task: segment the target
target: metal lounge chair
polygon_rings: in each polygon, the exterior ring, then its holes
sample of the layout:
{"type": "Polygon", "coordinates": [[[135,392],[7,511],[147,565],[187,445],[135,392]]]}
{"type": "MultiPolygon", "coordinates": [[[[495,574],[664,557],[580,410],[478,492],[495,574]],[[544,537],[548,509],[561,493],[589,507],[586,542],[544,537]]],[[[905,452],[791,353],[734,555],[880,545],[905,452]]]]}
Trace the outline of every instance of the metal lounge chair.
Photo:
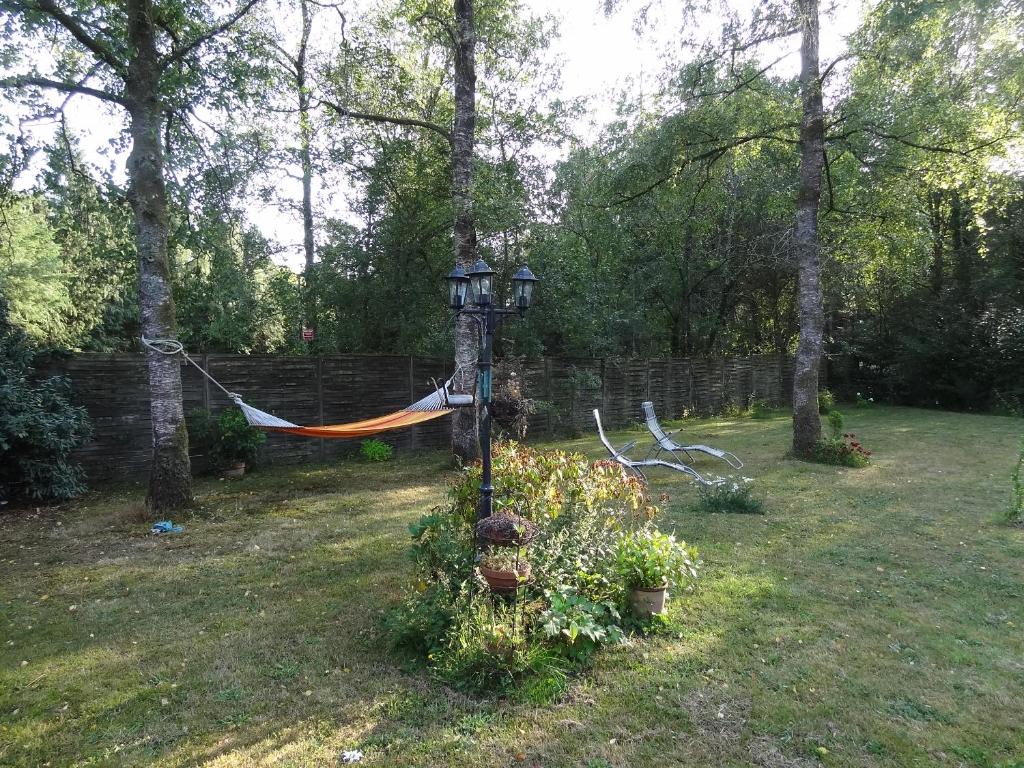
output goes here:
{"type": "Polygon", "coordinates": [[[648,483],[647,478],[641,468],[660,466],[686,474],[702,485],[709,486],[719,484],[707,480],[692,468],[680,463],[674,463],[658,459],[647,458],[643,460],[635,460],[628,457],[625,453],[637,445],[637,441],[631,441],[618,450],[614,448],[604,433],[598,409],[594,409],[593,413],[601,442],[611,455],[612,459],[634,474],[643,482],[648,483]]]}
{"type": "Polygon", "coordinates": [[[677,432],[666,433],[660,425],[655,414],[653,403],[649,401],[644,401],[642,407],[647,427],[656,441],[648,453],[647,458],[655,458],[663,452],[668,452],[678,463],[684,463],[677,453],[683,452],[692,464],[693,460],[692,453],[704,453],[724,461],[736,470],[742,469],[743,463],[736,455],[730,452],[699,444],[693,445],[681,445],[675,442],[671,436],[677,432]]]}

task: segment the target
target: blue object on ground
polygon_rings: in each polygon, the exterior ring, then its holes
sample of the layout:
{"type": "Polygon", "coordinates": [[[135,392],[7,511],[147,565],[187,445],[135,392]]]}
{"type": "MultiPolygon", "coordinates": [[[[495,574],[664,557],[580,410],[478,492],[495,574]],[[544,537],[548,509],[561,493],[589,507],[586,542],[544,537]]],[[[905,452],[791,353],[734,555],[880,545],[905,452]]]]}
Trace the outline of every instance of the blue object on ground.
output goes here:
{"type": "Polygon", "coordinates": [[[163,520],[155,523],[151,529],[151,533],[157,534],[170,533],[178,533],[182,532],[183,528],[181,525],[174,525],[171,520],[163,520]]]}

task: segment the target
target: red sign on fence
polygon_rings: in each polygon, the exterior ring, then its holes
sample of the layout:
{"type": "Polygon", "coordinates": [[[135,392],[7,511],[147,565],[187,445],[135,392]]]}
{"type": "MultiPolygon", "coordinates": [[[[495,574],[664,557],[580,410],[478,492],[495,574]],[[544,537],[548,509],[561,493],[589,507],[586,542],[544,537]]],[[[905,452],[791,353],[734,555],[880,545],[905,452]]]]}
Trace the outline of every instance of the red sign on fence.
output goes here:
{"type": "Polygon", "coordinates": [[[314,339],[314,330],[311,328],[305,328],[305,326],[302,330],[302,338],[304,342],[312,342],[314,339]]]}

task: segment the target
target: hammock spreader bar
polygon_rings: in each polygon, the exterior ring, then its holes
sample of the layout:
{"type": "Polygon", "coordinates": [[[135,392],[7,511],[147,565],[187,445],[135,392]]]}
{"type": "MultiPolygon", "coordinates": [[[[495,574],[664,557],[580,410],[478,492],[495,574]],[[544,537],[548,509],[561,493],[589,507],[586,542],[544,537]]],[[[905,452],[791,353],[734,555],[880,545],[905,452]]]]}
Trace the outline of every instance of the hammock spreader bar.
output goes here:
{"type": "Polygon", "coordinates": [[[303,426],[292,423],[248,405],[239,395],[226,389],[187,354],[180,342],[173,340],[149,340],[143,337],[142,342],[144,346],[161,354],[169,355],[180,354],[202,374],[225,393],[239,408],[250,425],[268,431],[318,438],[345,438],[366,437],[383,432],[401,429],[435,419],[452,413],[456,408],[472,405],[474,401],[473,395],[460,395],[449,392],[454,376],[445,383],[443,387],[399,411],[382,416],[350,423],[320,426],[303,426]]]}

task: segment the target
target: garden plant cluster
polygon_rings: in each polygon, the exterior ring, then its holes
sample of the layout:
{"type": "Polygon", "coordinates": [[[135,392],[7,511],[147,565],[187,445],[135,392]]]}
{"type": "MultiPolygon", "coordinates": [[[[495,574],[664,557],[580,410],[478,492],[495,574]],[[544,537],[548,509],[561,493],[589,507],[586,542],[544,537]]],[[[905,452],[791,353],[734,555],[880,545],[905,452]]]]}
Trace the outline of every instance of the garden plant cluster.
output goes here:
{"type": "Polygon", "coordinates": [[[642,483],[611,461],[589,461],[584,455],[557,450],[539,451],[514,442],[496,443],[493,456],[495,477],[500,478],[493,518],[497,528],[504,519],[525,533],[523,546],[486,548],[478,563],[475,531],[476,503],[481,471],[478,464],[464,469],[449,490],[449,501],[411,525],[416,580],[406,600],[389,615],[388,626],[397,644],[422,655],[440,676],[467,689],[499,689],[524,678],[556,691],[574,666],[585,663],[600,647],[624,642],[631,632],[655,627],[661,619],[630,609],[633,590],[667,586],[672,590],[691,589],[699,571],[695,551],[654,525],[659,509],[651,503],[642,483]],[[516,600],[494,594],[480,573],[501,570],[519,581],[516,600]]]}

